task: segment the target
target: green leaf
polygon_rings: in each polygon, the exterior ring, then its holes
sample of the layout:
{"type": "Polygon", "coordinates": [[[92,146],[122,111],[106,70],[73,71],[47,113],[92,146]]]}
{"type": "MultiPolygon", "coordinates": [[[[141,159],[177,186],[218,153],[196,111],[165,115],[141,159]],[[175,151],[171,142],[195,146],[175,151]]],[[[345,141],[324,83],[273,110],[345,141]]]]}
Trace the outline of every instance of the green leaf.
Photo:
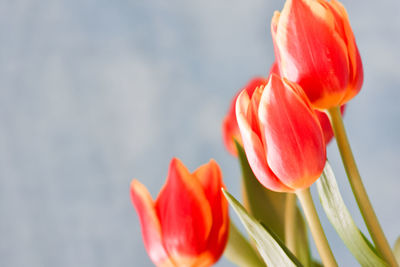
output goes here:
{"type": "Polygon", "coordinates": [[[338,234],[350,251],[361,265],[374,267],[383,266],[387,266],[385,262],[379,257],[372,245],[363,235],[354,222],[342,198],[332,170],[328,162],[327,163],[322,175],[317,182],[317,187],[321,203],[328,218],[338,234]]]}
{"type": "Polygon", "coordinates": [[[243,199],[244,205],[250,214],[254,216],[257,220],[262,222],[275,232],[281,240],[285,240],[284,231],[284,224],[285,208],[286,194],[271,191],[262,186],[253,173],[250,167],[245,153],[243,148],[239,143],[235,141],[242,172],[243,181],[243,199]]]}
{"type": "Polygon", "coordinates": [[[398,237],[396,241],[393,249],[394,253],[394,255],[396,259],[400,266],[400,237],[398,237]]]}
{"type": "Polygon", "coordinates": [[[255,267],[266,267],[265,263],[261,259],[258,254],[253,247],[246,238],[245,238],[231,221],[230,226],[229,239],[226,247],[224,251],[224,256],[233,263],[241,267],[246,267],[250,266],[255,267]]]}
{"type": "Polygon", "coordinates": [[[265,262],[266,262],[268,266],[283,266],[281,267],[290,266],[302,266],[301,264],[289,250],[288,250],[274,233],[266,227],[261,224],[253,217],[249,215],[242,205],[231,195],[227,191],[223,190],[224,193],[227,199],[239,217],[241,221],[250,235],[254,240],[256,244],[257,248],[265,262]]]}
{"type": "Polygon", "coordinates": [[[374,246],[368,238],[363,234],[361,230],[359,230],[360,233],[367,244],[370,248],[372,250],[373,250],[376,255],[380,255],[379,254],[374,246]]]}

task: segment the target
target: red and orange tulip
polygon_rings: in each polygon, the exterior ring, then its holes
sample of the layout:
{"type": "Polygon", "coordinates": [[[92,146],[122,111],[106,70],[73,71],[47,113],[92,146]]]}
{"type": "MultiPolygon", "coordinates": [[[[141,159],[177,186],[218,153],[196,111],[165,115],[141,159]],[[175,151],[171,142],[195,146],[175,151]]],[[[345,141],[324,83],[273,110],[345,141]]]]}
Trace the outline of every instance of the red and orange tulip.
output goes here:
{"type": "Polygon", "coordinates": [[[274,41],[275,53],[282,77],[299,84],[304,90],[314,107],[318,109],[327,109],[344,104],[356,95],[361,88],[363,80],[363,69],[361,59],[345,8],[337,0],[287,0],[281,13],[275,12],[271,25],[272,36],[274,41]]]}
{"type": "Polygon", "coordinates": [[[195,172],[190,173],[180,160],[174,158],[171,162],[166,183],[162,189],[155,203],[146,188],[135,179],[131,184],[131,197],[140,219],[145,247],[151,259],[157,266],[168,267],[186,266],[191,267],[206,267],[211,265],[219,259],[223,252],[227,242],[229,227],[228,204],[221,191],[224,186],[221,172],[216,162],[212,160],[208,163],[199,167],[195,172]]]}
{"type": "Polygon", "coordinates": [[[324,139],[321,127],[317,117],[307,97],[300,86],[276,75],[272,74],[266,86],[257,88],[251,96],[244,90],[239,95],[236,104],[236,115],[245,151],[250,165],[257,179],[268,189],[281,192],[292,192],[308,187],[318,179],[322,172],[326,161],[326,151],[324,139]]]}

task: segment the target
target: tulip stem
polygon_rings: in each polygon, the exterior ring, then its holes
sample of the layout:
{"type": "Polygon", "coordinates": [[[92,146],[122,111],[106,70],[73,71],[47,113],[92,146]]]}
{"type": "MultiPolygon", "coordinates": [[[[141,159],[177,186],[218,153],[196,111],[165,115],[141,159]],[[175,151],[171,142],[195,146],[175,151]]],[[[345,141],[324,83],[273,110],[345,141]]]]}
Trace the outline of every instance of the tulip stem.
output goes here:
{"type": "Polygon", "coordinates": [[[341,115],[339,106],[332,108],[327,110],[327,111],[334,133],[341,156],[352,190],[360,210],[370,234],[379,252],[390,265],[391,266],[398,266],[389,244],[380,225],[361,179],[347,136],[341,115]]]}
{"type": "Polygon", "coordinates": [[[224,252],[224,256],[230,261],[236,265],[240,267],[254,266],[255,267],[267,267],[249,242],[240,232],[232,222],[230,222],[230,227],[229,238],[224,252]]]}
{"type": "Polygon", "coordinates": [[[336,267],[338,266],[335,259],[328,242],[321,224],[316,210],[313,202],[311,194],[309,188],[297,191],[296,192],[297,196],[303,209],[305,216],[307,222],[316,245],[318,251],[324,266],[329,267],[336,267]]]}
{"type": "Polygon", "coordinates": [[[296,199],[295,195],[291,193],[287,193],[286,195],[285,212],[285,244],[288,249],[294,254],[296,255],[295,229],[296,221],[296,199]]]}

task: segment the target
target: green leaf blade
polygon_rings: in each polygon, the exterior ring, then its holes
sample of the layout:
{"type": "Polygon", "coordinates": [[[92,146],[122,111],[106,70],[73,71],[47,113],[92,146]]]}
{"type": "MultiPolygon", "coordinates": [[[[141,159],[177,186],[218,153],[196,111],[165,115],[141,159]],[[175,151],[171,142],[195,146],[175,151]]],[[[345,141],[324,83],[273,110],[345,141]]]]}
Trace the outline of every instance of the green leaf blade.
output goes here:
{"type": "Polygon", "coordinates": [[[385,262],[378,256],[375,250],[368,240],[363,235],[354,222],[342,198],[332,170],[328,162],[327,163],[322,175],[316,183],[321,203],[329,220],[340,237],[353,255],[362,266],[371,267],[387,266],[385,262]]]}
{"type": "Polygon", "coordinates": [[[247,212],[241,204],[231,195],[227,191],[223,190],[224,193],[228,201],[239,217],[241,221],[250,235],[254,240],[259,251],[262,257],[268,266],[297,267],[303,266],[301,264],[295,257],[282,243],[276,235],[267,228],[262,225],[251,216],[247,212]]]}
{"type": "Polygon", "coordinates": [[[240,232],[233,223],[231,220],[230,224],[230,228],[229,239],[226,247],[224,251],[224,256],[230,261],[236,265],[240,267],[246,267],[250,266],[255,267],[266,267],[265,263],[261,259],[253,246],[249,242],[240,232]]]}

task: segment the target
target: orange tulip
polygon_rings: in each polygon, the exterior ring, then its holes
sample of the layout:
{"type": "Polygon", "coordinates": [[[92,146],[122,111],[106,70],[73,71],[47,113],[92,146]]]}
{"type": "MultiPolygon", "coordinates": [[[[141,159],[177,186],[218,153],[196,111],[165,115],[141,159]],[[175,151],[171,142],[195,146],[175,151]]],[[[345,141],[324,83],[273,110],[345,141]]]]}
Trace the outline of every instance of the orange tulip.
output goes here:
{"type": "Polygon", "coordinates": [[[300,86],[276,75],[272,74],[267,85],[256,89],[251,97],[245,90],[239,94],[236,104],[236,115],[246,154],[250,165],[257,179],[268,189],[281,192],[292,192],[308,187],[318,179],[322,172],[326,161],[326,151],[324,139],[321,127],[317,117],[307,97],[300,86]]]}
{"type": "Polygon", "coordinates": [[[275,12],[272,20],[271,27],[277,61],[282,76],[300,85],[306,93],[312,104],[316,109],[327,109],[345,104],[357,94],[361,88],[363,80],[363,69],[361,59],[345,8],[337,0],[287,0],[281,13],[275,12]]]}
{"type": "Polygon", "coordinates": [[[242,141],[239,130],[236,117],[235,111],[235,107],[236,101],[238,96],[241,91],[246,90],[246,91],[250,98],[257,87],[264,87],[267,83],[267,79],[261,77],[257,77],[252,79],[249,83],[236,94],[231,103],[228,112],[223,121],[222,126],[222,131],[224,144],[227,149],[232,155],[237,156],[237,153],[235,145],[234,140],[237,140],[242,146],[242,141]]]}
{"type": "Polygon", "coordinates": [[[221,172],[216,162],[212,160],[208,163],[199,167],[195,172],[190,173],[180,160],[173,158],[170,164],[167,180],[156,201],[154,202],[146,188],[135,179],[131,184],[131,198],[140,219],[145,247],[151,259],[156,266],[169,267],[187,266],[192,267],[206,267],[211,265],[219,259],[223,252],[227,242],[229,226],[228,204],[221,191],[224,186],[221,172]]]}

